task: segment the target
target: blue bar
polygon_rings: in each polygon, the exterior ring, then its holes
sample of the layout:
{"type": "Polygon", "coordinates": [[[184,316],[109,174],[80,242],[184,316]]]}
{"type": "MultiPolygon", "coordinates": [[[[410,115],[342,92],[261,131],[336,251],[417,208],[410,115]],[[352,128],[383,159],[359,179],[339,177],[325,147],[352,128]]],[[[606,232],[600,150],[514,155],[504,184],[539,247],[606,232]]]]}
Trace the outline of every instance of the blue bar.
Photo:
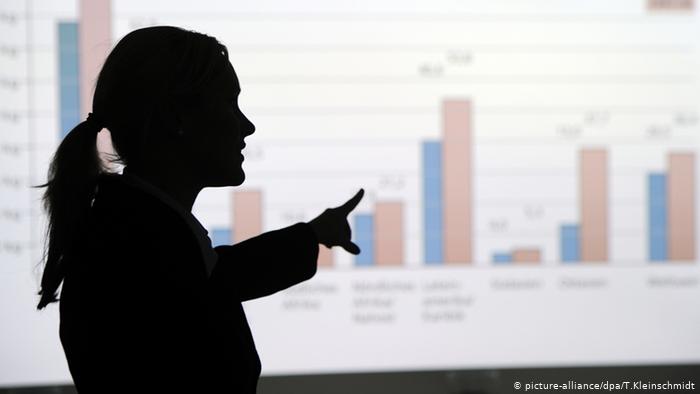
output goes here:
{"type": "Polygon", "coordinates": [[[78,36],[78,23],[72,22],[62,22],[58,24],[59,82],[59,93],[60,139],[63,139],[80,121],[79,65],[78,36]]]}
{"type": "Polygon", "coordinates": [[[652,173],[648,175],[648,249],[650,261],[667,261],[667,251],[668,232],[667,217],[667,178],[666,174],[660,173],[652,173]]]}
{"type": "Polygon", "coordinates": [[[512,262],[512,255],[509,253],[500,252],[496,252],[495,254],[494,252],[492,259],[493,259],[493,263],[508,263],[512,262]]]}
{"type": "Polygon", "coordinates": [[[424,257],[426,264],[441,264],[443,261],[443,204],[442,187],[443,183],[442,176],[442,146],[441,142],[435,141],[425,141],[422,145],[423,173],[424,224],[424,257]]]}
{"type": "Polygon", "coordinates": [[[212,246],[215,247],[221,245],[229,245],[233,244],[232,237],[232,230],[225,228],[213,228],[211,234],[212,246]]]}
{"type": "Polygon", "coordinates": [[[560,257],[562,262],[580,262],[580,238],[579,225],[566,224],[560,226],[560,257]]]}
{"type": "Polygon", "coordinates": [[[360,254],[355,257],[355,265],[360,266],[370,266],[374,265],[374,219],[372,215],[366,214],[360,214],[355,216],[355,226],[354,233],[355,243],[359,246],[361,250],[360,254]]]}

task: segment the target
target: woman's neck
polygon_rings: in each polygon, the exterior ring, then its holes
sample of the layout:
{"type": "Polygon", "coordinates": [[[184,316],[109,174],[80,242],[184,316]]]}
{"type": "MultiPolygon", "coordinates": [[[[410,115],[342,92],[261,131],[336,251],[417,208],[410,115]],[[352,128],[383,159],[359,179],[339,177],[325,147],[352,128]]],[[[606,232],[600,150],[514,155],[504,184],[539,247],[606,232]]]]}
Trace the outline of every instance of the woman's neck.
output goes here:
{"type": "Polygon", "coordinates": [[[190,177],[186,176],[186,172],[181,172],[171,168],[167,169],[162,168],[126,166],[123,170],[124,174],[133,175],[151,184],[165,193],[182,206],[184,210],[191,211],[195,201],[202,187],[193,182],[189,181],[190,177]]]}

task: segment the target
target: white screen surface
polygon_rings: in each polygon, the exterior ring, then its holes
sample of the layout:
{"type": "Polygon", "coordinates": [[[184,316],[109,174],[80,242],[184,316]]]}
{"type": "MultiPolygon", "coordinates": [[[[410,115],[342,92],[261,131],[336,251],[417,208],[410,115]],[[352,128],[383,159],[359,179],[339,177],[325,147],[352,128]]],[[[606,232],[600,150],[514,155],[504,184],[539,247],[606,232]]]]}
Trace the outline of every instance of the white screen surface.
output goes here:
{"type": "MultiPolygon", "coordinates": [[[[245,150],[247,182],[237,189],[207,189],[201,194],[193,211],[217,242],[256,229],[270,230],[312,218],[327,207],[340,204],[362,186],[368,193],[350,220],[364,254],[357,259],[337,249],[312,280],[280,294],[245,304],[265,374],[288,374],[478,368],[696,363],[700,360],[700,298],[698,252],[699,59],[697,6],[687,1],[399,1],[336,2],[114,1],[108,4],[111,44],[135,28],[156,24],[175,25],[207,33],[227,45],[242,86],[241,107],[258,128],[245,150]],[[236,217],[236,204],[247,198],[263,212],[256,219],[236,217]],[[678,222],[679,211],[690,220],[678,222]]],[[[70,114],[71,29],[83,21],[78,1],[4,2],[0,9],[2,75],[1,144],[0,386],[70,381],[57,333],[57,307],[35,311],[44,219],[40,212],[39,191],[27,187],[44,182],[48,163],[70,114]]],[[[95,56],[94,48],[77,47],[78,56],[95,56]]]]}

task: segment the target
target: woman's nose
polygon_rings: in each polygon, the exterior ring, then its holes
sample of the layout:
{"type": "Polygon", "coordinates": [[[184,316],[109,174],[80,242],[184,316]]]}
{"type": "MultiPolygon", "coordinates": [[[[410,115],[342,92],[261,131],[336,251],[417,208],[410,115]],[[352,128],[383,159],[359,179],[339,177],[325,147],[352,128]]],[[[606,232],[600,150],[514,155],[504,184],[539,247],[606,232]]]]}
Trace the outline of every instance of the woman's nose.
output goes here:
{"type": "Polygon", "coordinates": [[[254,124],[246,117],[245,116],[246,128],[245,126],[246,133],[245,131],[246,136],[250,135],[254,133],[256,129],[254,124]]]}

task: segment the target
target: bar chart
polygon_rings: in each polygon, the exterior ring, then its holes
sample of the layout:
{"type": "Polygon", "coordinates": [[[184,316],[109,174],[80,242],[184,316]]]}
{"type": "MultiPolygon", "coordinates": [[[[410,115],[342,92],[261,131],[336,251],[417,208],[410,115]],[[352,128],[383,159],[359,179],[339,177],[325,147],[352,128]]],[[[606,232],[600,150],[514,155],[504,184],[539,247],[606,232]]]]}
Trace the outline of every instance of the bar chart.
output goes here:
{"type": "MultiPolygon", "coordinates": [[[[544,0],[436,2],[419,5],[390,0],[343,5],[312,1],[261,3],[171,0],[166,4],[129,0],[61,0],[0,6],[0,27],[23,39],[19,45],[0,42],[0,57],[9,63],[0,80],[0,89],[9,96],[0,109],[0,121],[7,132],[0,137],[2,207],[0,295],[21,305],[4,313],[36,329],[0,337],[35,336],[0,346],[17,354],[17,362],[0,373],[0,385],[68,379],[61,348],[44,351],[24,344],[58,342],[55,332],[56,315],[39,324],[34,313],[36,286],[32,273],[41,255],[45,219],[40,210],[40,190],[26,187],[44,182],[50,157],[65,134],[90,112],[92,90],[102,62],[114,44],[132,29],[154,25],[174,25],[211,34],[227,46],[241,84],[241,108],[256,126],[244,149],[246,182],[237,188],[207,188],[200,193],[193,210],[215,245],[235,244],[272,230],[310,219],[365,188],[365,197],[347,219],[360,255],[320,246],[317,275],[308,282],[244,304],[267,375],[482,368],[698,363],[700,357],[697,329],[700,321],[698,158],[700,153],[699,16],[696,1],[644,0],[553,2],[544,0]],[[35,360],[52,360],[50,371],[38,368],[35,360]]],[[[102,130],[97,146],[107,155],[111,150],[108,130],[102,130]]]]}
{"type": "MultiPolygon", "coordinates": [[[[422,259],[425,265],[472,264],[473,226],[472,120],[472,101],[452,99],[441,101],[442,139],[420,141],[421,220],[423,254],[422,259]]],[[[668,172],[654,172],[647,175],[647,197],[641,184],[637,187],[639,201],[645,198],[647,207],[644,213],[647,218],[646,240],[648,247],[645,262],[672,261],[694,262],[696,258],[696,214],[697,210],[695,164],[695,152],[671,152],[667,154],[668,172]]],[[[609,155],[615,153],[605,148],[584,148],[574,152],[577,157],[577,171],[569,175],[577,180],[578,187],[577,206],[578,221],[563,223],[551,229],[551,237],[558,237],[558,263],[610,263],[609,241],[615,235],[610,233],[610,182],[609,155]]],[[[363,252],[355,258],[355,267],[380,266],[403,266],[405,250],[405,204],[401,201],[377,201],[371,213],[356,214],[352,219],[355,238],[363,252]]],[[[213,228],[214,244],[231,244],[263,233],[262,219],[263,211],[262,192],[258,191],[233,192],[231,204],[233,208],[232,228],[213,228]],[[241,236],[231,229],[239,229],[241,236]]],[[[509,262],[541,263],[543,254],[540,247],[531,245],[516,245],[509,249],[498,249],[490,252],[492,262],[498,265],[509,262]]],[[[333,252],[322,248],[319,266],[333,267],[333,252]]]]}
{"type": "MultiPolygon", "coordinates": [[[[474,145],[474,99],[460,99],[443,99],[440,104],[442,134],[440,139],[420,141],[422,166],[421,170],[422,226],[422,259],[426,265],[473,264],[475,241],[473,212],[474,208],[474,145]]],[[[80,22],[59,21],[56,26],[58,45],[57,61],[59,75],[60,139],[89,112],[92,85],[102,60],[111,46],[111,24],[94,21],[111,21],[111,2],[80,2],[80,22]]],[[[648,238],[648,261],[694,260],[696,255],[696,213],[694,167],[694,152],[683,155],[670,154],[670,162],[682,162],[682,169],[674,171],[674,184],[667,187],[667,175],[659,173],[649,175],[648,238]]],[[[558,261],[563,262],[608,262],[610,234],[609,168],[608,159],[610,148],[579,149],[578,179],[578,222],[561,224],[558,228],[558,261]]],[[[404,203],[398,202],[377,202],[376,212],[359,215],[352,220],[363,253],[355,260],[356,266],[388,265],[401,266],[404,260],[405,248],[404,203]]],[[[262,190],[234,192],[231,199],[232,212],[230,225],[210,228],[214,245],[238,242],[264,232],[262,190]]],[[[543,256],[542,248],[531,244],[489,251],[491,263],[520,262],[540,262],[543,256]]],[[[692,10],[686,2],[648,2],[648,9],[652,12],[692,10]]],[[[322,267],[333,267],[334,255],[332,251],[322,250],[320,262],[322,267]]],[[[109,150],[109,141],[103,132],[100,146],[109,150]]]]}

